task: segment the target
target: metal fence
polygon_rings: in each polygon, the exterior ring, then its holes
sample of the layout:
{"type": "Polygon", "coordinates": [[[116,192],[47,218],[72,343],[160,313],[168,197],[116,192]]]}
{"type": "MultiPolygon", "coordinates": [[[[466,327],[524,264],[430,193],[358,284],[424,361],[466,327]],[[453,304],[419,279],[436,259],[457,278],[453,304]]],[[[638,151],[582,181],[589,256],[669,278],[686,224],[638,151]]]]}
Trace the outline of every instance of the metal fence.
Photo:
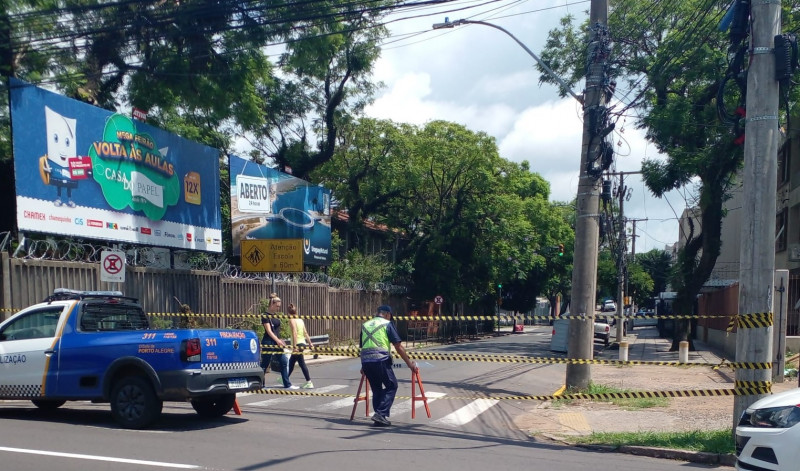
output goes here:
{"type": "MultiPolygon", "coordinates": [[[[124,285],[100,282],[100,263],[16,258],[0,252],[0,282],[2,286],[0,293],[0,320],[7,318],[15,311],[42,301],[57,288],[84,290],[118,290],[129,296],[138,298],[146,312],[161,325],[179,326],[191,323],[216,327],[255,328],[260,325],[259,303],[273,292],[282,297],[284,308],[293,302],[304,319],[311,335],[328,334],[332,345],[357,345],[362,319],[347,320],[325,318],[332,316],[372,316],[378,305],[389,304],[398,315],[408,314],[407,298],[396,290],[358,289],[356,285],[342,283],[332,286],[324,282],[327,278],[321,277],[313,282],[308,282],[309,276],[285,276],[265,278],[235,277],[220,271],[161,269],[145,267],[127,266],[124,285]],[[192,316],[179,316],[183,304],[191,308],[192,316]]],[[[464,322],[442,323],[426,323],[424,328],[414,322],[398,324],[400,335],[411,341],[424,340],[446,341],[493,330],[491,325],[464,322]]]]}

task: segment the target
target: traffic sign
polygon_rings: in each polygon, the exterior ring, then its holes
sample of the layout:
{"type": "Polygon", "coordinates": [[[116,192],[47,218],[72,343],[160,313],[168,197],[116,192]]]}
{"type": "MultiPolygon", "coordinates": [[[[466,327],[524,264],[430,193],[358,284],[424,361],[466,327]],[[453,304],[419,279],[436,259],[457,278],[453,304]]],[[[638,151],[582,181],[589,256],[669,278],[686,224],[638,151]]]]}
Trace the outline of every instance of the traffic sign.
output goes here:
{"type": "Polygon", "coordinates": [[[434,299],[435,304],[439,305],[443,303],[443,297],[439,295],[437,295],[434,299]]]}
{"type": "Polygon", "coordinates": [[[241,241],[241,266],[243,272],[303,272],[303,239],[266,239],[250,240],[246,239],[241,241]]]}
{"type": "Polygon", "coordinates": [[[125,283],[125,253],[121,251],[111,250],[105,250],[101,252],[101,263],[100,282],[106,282],[125,283]]]}

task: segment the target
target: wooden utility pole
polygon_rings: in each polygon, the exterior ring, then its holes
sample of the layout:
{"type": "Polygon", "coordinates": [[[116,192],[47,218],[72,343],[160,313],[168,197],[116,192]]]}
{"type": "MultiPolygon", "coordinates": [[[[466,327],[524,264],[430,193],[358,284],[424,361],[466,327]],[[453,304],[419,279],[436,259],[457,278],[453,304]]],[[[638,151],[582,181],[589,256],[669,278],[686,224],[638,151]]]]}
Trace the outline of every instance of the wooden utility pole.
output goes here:
{"type": "MultiPolygon", "coordinates": [[[[606,95],[607,80],[605,66],[610,49],[610,40],[607,25],[608,9],[607,0],[591,0],[589,21],[588,68],[584,96],[582,145],[576,205],[575,241],[570,314],[584,318],[569,320],[568,357],[575,359],[593,359],[593,327],[596,299],[596,285],[599,227],[599,199],[602,168],[601,143],[609,131],[607,122],[606,95]]],[[[590,364],[568,364],[566,368],[566,387],[573,389],[587,389],[591,378],[590,364]]]]}
{"type": "MultiPolygon", "coordinates": [[[[778,117],[779,86],[775,76],[774,37],[780,33],[780,2],[751,2],[751,54],[747,77],[746,115],[744,153],[743,187],[744,195],[740,254],[739,317],[746,319],[754,314],[772,312],[774,289],[777,168],[777,150],[779,134],[778,117]]],[[[736,337],[736,362],[767,363],[772,362],[772,323],[759,327],[749,328],[739,325],[736,337]]],[[[770,382],[772,369],[740,369],[736,370],[735,382],[747,381],[770,382]]],[[[764,395],[748,395],[735,397],[733,420],[735,425],[744,409],[764,395]]]]}

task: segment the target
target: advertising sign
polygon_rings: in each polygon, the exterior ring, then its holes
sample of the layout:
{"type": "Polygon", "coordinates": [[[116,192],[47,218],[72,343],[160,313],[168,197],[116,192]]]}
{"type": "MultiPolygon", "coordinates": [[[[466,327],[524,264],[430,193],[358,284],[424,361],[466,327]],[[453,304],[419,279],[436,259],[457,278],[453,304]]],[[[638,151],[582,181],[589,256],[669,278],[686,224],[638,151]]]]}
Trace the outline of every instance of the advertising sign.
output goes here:
{"type": "Polygon", "coordinates": [[[146,124],[36,87],[11,77],[11,101],[12,135],[15,164],[18,227],[20,231],[33,231],[140,244],[222,252],[219,194],[219,151],[182,138],[146,124]]]}
{"type": "MultiPolygon", "coordinates": [[[[303,265],[329,265],[331,261],[331,235],[330,190],[278,171],[235,156],[230,156],[232,249],[234,255],[241,255],[243,270],[247,261],[241,241],[248,240],[299,239],[302,243],[303,265]]],[[[267,271],[295,271],[291,270],[262,270],[267,271]]]]}

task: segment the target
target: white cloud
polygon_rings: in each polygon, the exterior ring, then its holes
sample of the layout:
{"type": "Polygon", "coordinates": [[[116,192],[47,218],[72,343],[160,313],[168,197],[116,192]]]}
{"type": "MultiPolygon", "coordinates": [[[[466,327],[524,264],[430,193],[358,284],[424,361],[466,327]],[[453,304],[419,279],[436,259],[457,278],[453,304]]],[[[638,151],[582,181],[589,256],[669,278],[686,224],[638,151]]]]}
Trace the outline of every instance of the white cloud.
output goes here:
{"type": "MultiPolygon", "coordinates": [[[[408,40],[396,42],[385,48],[375,70],[375,79],[385,82],[386,88],[366,111],[369,116],[420,125],[432,120],[441,119],[462,124],[474,131],[482,131],[496,138],[501,157],[517,162],[528,160],[532,169],[551,183],[551,200],[570,201],[576,197],[579,171],[582,134],[582,108],[572,97],[560,98],[554,86],[538,84],[540,78],[534,67],[534,60],[510,38],[503,33],[481,25],[469,25],[450,29],[431,31],[431,24],[444,21],[444,13],[441,18],[431,17],[393,23],[389,25],[395,37],[411,33],[419,33],[408,40]]],[[[636,175],[625,175],[625,185],[631,189],[631,198],[624,203],[627,217],[649,220],[637,223],[637,252],[658,248],[677,240],[678,225],[668,200],[679,215],[686,204],[675,191],[667,195],[667,200],[654,198],[636,175]]],[[[505,11],[506,18],[488,20],[507,29],[534,52],[540,51],[549,30],[558,27],[558,20],[563,14],[572,13],[580,18],[581,8],[550,10],[536,14],[525,14],[525,6],[505,11]]],[[[660,158],[655,149],[645,141],[642,131],[635,130],[632,122],[619,122],[613,138],[617,154],[613,170],[628,172],[638,171],[644,158],[660,158]]],[[[579,94],[583,83],[574,88],[579,94]]]]}

